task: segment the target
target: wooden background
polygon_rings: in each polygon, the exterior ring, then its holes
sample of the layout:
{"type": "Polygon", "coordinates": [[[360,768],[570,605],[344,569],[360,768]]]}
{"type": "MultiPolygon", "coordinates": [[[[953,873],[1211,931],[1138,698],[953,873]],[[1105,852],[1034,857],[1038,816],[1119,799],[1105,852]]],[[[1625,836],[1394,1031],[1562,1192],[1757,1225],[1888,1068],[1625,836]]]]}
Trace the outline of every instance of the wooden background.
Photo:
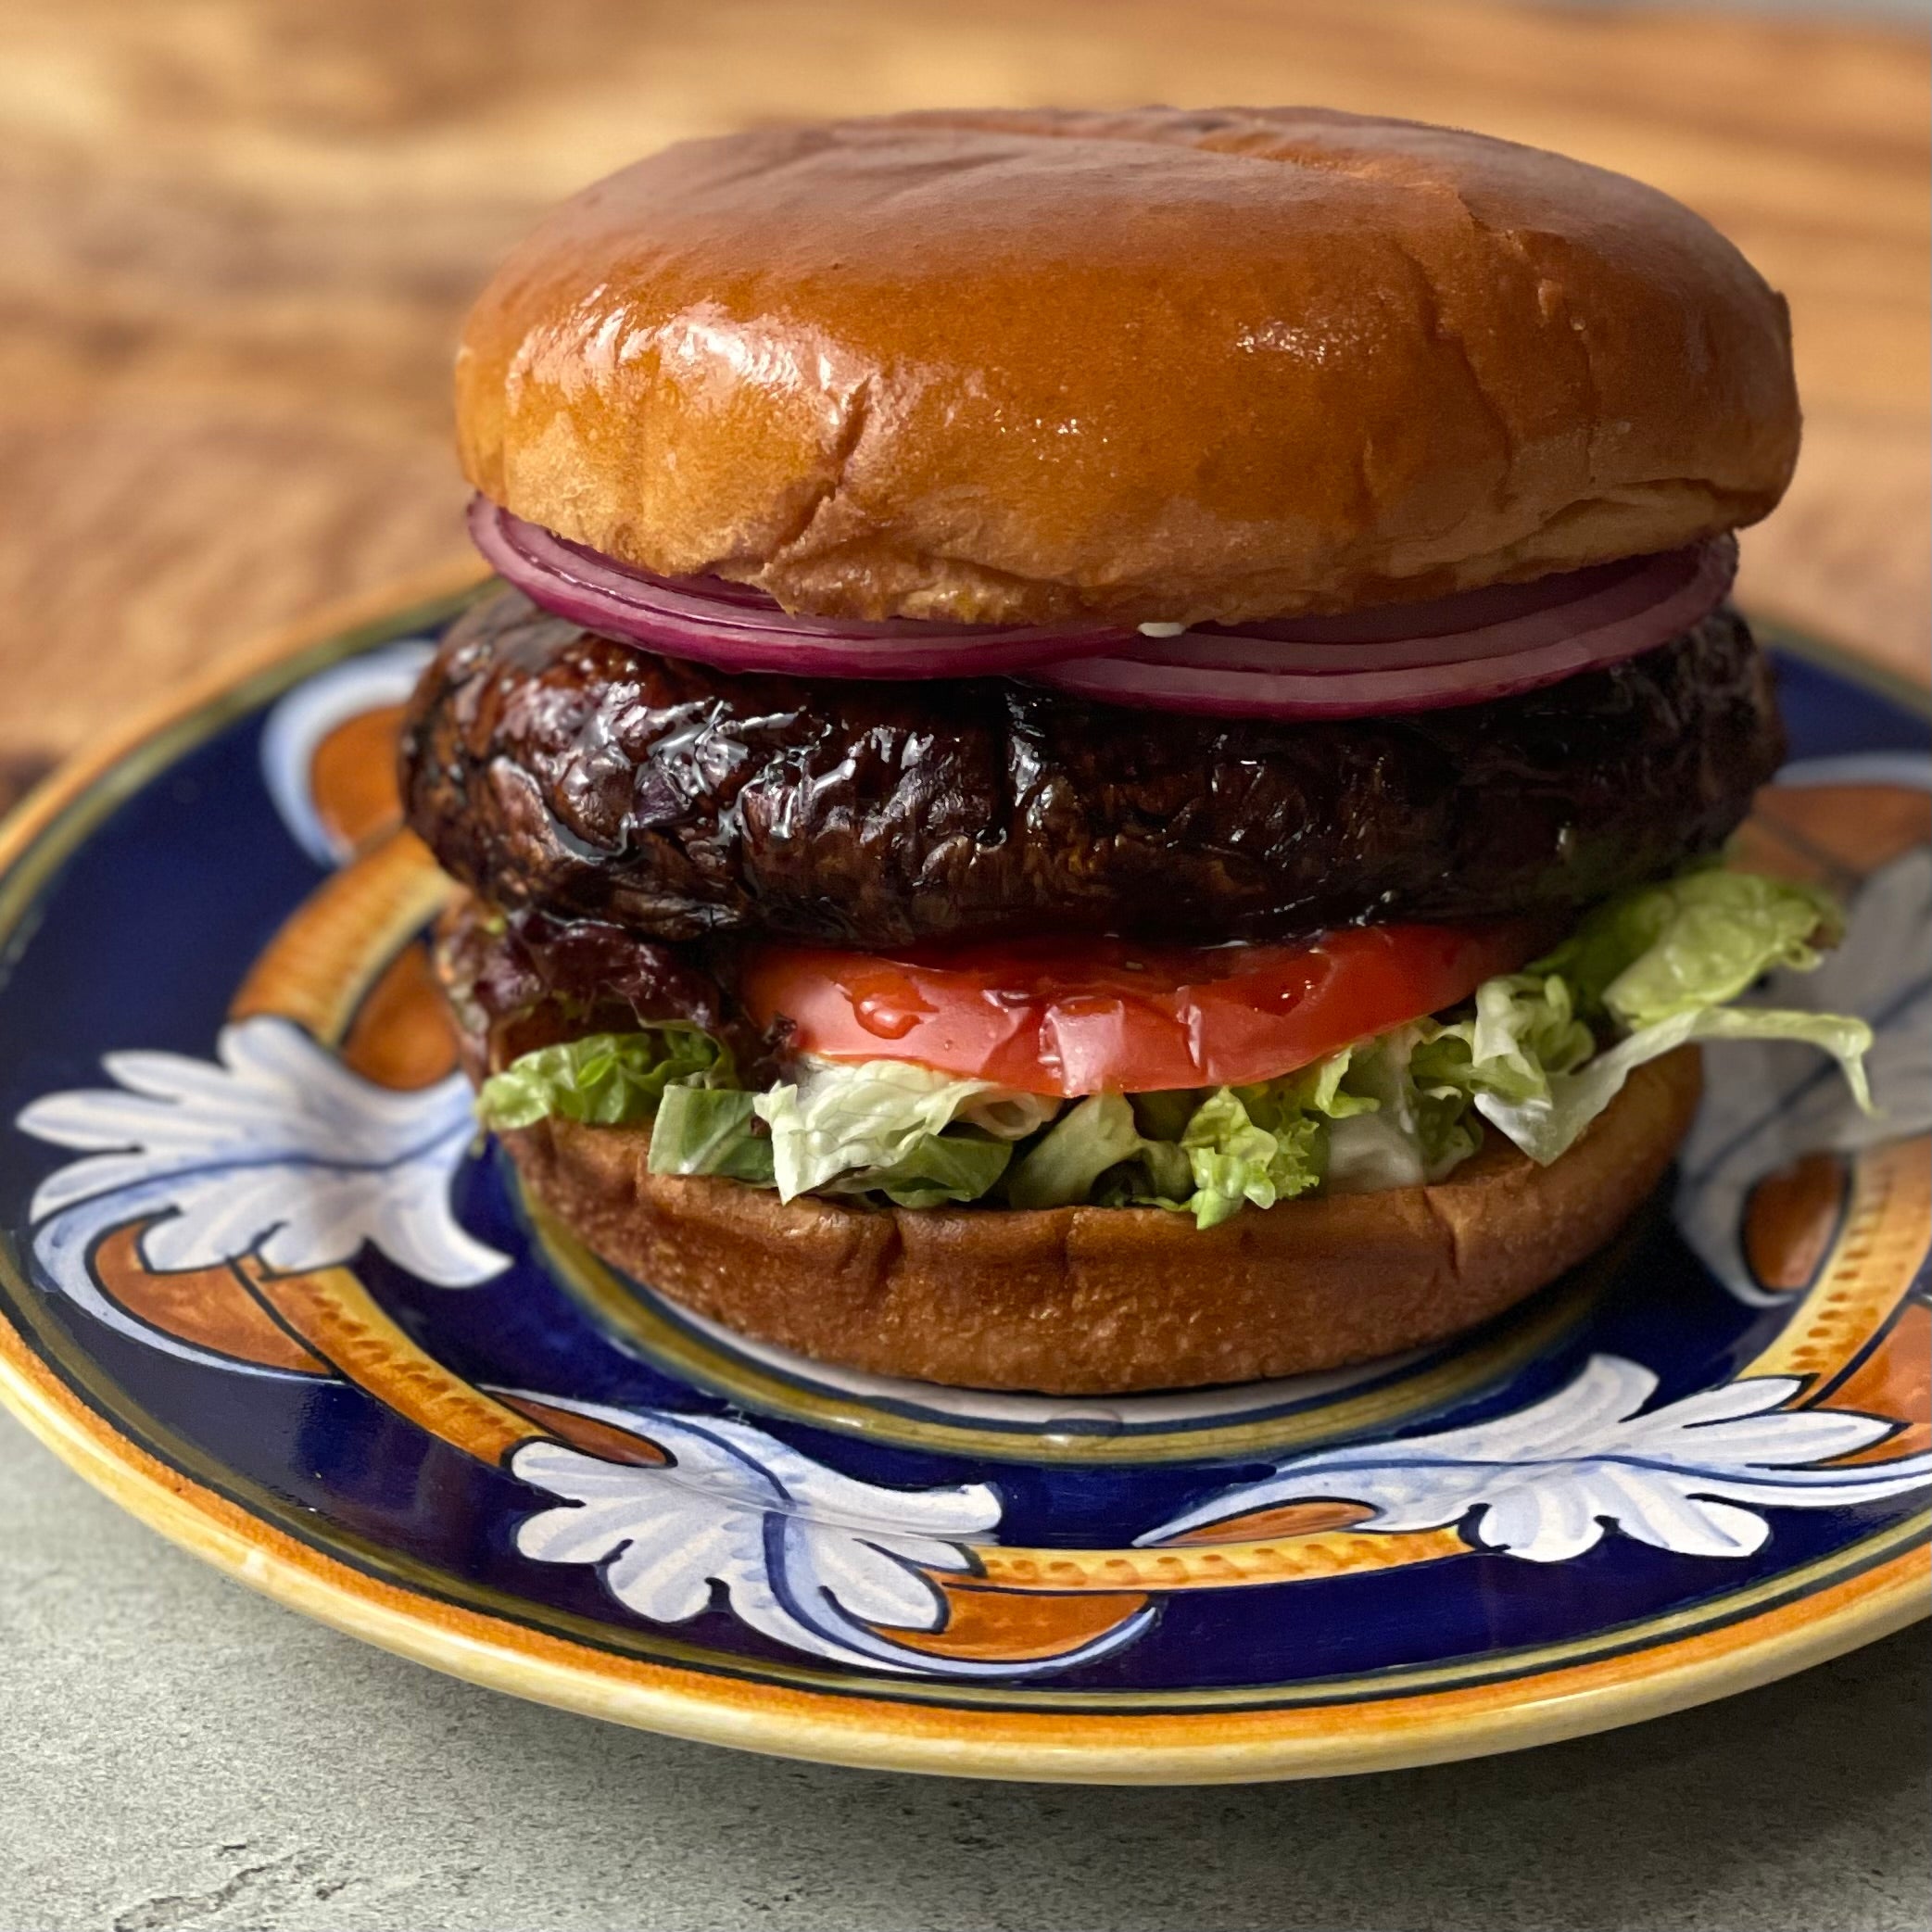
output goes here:
{"type": "Polygon", "coordinates": [[[448,451],[447,359],[466,297],[546,203],[661,142],[775,118],[963,102],[1312,101],[1461,123],[1573,153],[1648,179],[1707,212],[1791,297],[1809,426],[1791,499],[1745,546],[1748,597],[1923,679],[1927,638],[1927,51],[1922,35],[1724,15],[1525,7],[1433,0],[5,0],[0,44],[0,792],[260,629],[459,554],[461,491],[448,451]]]}

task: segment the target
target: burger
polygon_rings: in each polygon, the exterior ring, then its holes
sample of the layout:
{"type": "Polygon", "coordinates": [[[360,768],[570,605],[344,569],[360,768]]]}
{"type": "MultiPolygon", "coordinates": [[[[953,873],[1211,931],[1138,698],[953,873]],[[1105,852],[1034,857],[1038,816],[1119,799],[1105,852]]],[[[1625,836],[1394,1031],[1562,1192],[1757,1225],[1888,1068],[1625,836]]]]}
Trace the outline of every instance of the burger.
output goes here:
{"type": "Polygon", "coordinates": [[[1474,133],[1309,109],[937,112],[752,132],[672,147],[581,193],[510,257],[468,318],[456,371],[474,537],[503,581],[443,641],[407,713],[401,769],[409,820],[466,891],[437,933],[438,966],[480,1104],[539,1213],[638,1282],[746,1335],[865,1371],[991,1387],[1093,1394],[1279,1377],[1418,1346],[1496,1316],[1604,1245],[1660,1182],[1698,1100],[1698,1042],[1787,1038],[1834,1054],[1863,1095],[1863,1026],[1747,997],[1770,967],[1811,966],[1841,922],[1813,890],[1727,867],[1724,845],[1783,755],[1770,670],[1728,596],[1738,529],[1774,508],[1799,439],[1786,307],[1733,246],[1684,206],[1619,175],[1474,133]]]}

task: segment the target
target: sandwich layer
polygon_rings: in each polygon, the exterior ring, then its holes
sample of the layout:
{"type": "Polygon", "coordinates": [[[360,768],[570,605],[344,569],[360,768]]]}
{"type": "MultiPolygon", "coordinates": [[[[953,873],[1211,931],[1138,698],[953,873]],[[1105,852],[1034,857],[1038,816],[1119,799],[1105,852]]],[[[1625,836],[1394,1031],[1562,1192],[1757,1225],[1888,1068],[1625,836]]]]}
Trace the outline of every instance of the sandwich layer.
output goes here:
{"type": "Polygon", "coordinates": [[[1232,621],[1413,599],[1673,548],[1763,516],[1789,480],[1799,433],[1786,304],[1712,227],[1657,190],[1558,156],[1461,132],[1294,107],[1269,109],[945,112],[751,132],[671,147],[589,188],[551,214],[502,267],[470,315],[457,367],[461,456],[473,484],[514,513],[633,565],[665,574],[713,573],[761,587],[792,611],[1009,624],[1069,619],[1232,621]]]}
{"type": "Polygon", "coordinates": [[[881,685],[732,675],[606,641],[506,593],[479,607],[447,639],[415,695],[404,733],[403,777],[410,818],[447,868],[496,907],[609,921],[639,940],[757,936],[863,947],[1036,933],[1111,933],[1193,945],[1294,937],[1357,921],[1512,919],[1564,912],[1675,868],[1723,843],[1784,755],[1768,669],[1741,618],[1724,607],[1677,640],[1623,663],[1515,698],[1410,716],[1312,723],[1224,720],[1116,709],[1002,679],[881,685]]]}
{"type": "Polygon", "coordinates": [[[1427,1344],[1492,1318],[1584,1260],[1621,1227],[1657,1183],[1691,1121],[1701,1084],[1695,1047],[1643,1066],[1572,1150],[1541,1168],[1496,1134],[1446,1181],[1433,1186],[1294,1200],[1206,1230],[1158,1209],[1074,1207],[1028,1211],[872,1208],[804,1196],[784,1205],[773,1193],[723,1180],[671,1178],[648,1171],[649,1128],[589,1126],[554,1118],[502,1136],[534,1196],[606,1261],[708,1319],[814,1357],[879,1373],[972,1386],[1084,1395],[1231,1383],[1319,1370],[1427,1344]]]}

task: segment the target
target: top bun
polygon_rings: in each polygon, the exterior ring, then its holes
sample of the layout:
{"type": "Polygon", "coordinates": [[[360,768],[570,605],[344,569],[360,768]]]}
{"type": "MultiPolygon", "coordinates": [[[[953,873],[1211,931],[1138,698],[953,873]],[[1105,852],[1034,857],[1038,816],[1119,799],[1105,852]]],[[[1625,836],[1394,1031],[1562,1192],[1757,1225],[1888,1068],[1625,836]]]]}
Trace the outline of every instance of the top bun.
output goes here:
{"type": "Polygon", "coordinates": [[[1674,547],[1764,516],[1787,486],[1799,437],[1786,305],[1725,239],[1682,205],[1622,175],[1471,133],[1316,109],[1143,109],[1126,112],[959,111],[763,130],[672,147],[587,190],[559,208],[503,266],[470,314],[457,364],[461,456],[472,483],[510,511],[627,562],[669,575],[710,572],[761,587],[791,611],[1017,624],[1093,613],[1119,621],[1231,621],[1438,595],[1674,547]]]}

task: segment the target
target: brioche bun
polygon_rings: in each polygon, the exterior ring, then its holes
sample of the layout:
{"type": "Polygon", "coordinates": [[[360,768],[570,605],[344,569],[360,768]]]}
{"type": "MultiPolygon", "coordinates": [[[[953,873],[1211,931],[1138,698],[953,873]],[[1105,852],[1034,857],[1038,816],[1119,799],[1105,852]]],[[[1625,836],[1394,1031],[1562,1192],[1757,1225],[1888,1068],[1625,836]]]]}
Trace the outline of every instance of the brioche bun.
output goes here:
{"type": "Polygon", "coordinates": [[[1426,597],[1672,548],[1762,517],[1787,486],[1799,436],[1786,304],[1710,224],[1655,189],[1571,159],[1467,133],[1308,108],[1188,110],[941,112],[751,132],[671,147],[589,188],[554,212],[505,264],[470,314],[457,364],[461,448],[471,482],[508,511],[631,564],[665,574],[713,573],[760,587],[795,612],[1017,624],[1090,615],[1118,621],[1231,621],[1426,597]]]}
{"type": "Polygon", "coordinates": [[[1292,1201],[1200,1231],[1187,1218],[1154,1209],[1073,1207],[1036,1211],[874,1209],[805,1196],[784,1205],[774,1193],[722,1180],[665,1178],[648,1171],[649,1129],[590,1127],[555,1118],[502,1137],[536,1199],[604,1259],[706,1318],[815,1358],[889,1375],[980,1387],[1092,1395],[1240,1382],[1331,1369],[1436,1341],[1501,1312],[1583,1260],[1610,1237],[1658,1182],[1692,1118],[1701,1086],[1698,1049],[1686,1048],[1641,1067],[1579,1143],[1551,1168],[1539,1168],[1493,1131],[1478,1155],[1436,1186],[1292,1201]]]}

